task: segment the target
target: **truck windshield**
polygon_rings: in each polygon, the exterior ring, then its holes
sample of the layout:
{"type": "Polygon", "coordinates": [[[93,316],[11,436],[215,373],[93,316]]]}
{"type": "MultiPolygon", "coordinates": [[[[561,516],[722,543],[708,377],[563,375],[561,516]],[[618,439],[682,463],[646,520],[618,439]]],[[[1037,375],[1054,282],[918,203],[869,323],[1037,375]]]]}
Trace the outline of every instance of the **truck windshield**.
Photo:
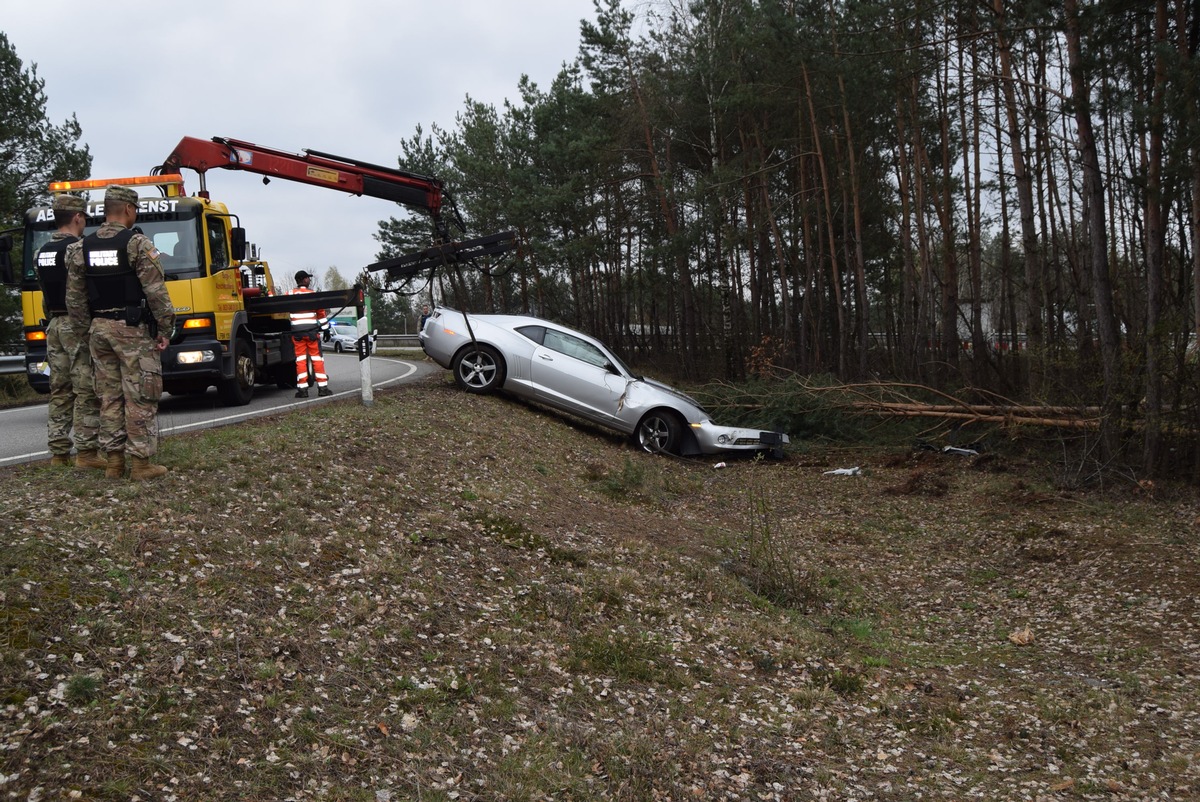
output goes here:
{"type": "Polygon", "coordinates": [[[198,277],[204,275],[199,242],[197,220],[193,219],[179,220],[149,221],[142,222],[140,218],[136,227],[140,228],[145,235],[151,239],[159,253],[159,260],[168,279],[198,277]]]}
{"type": "MultiPolygon", "coordinates": [[[[199,217],[153,214],[139,215],[135,227],[152,240],[159,253],[159,259],[168,280],[203,276],[202,253],[198,235],[199,217]]],[[[31,225],[26,228],[24,261],[24,278],[26,282],[37,282],[34,256],[52,237],[54,230],[53,225],[31,225]]],[[[94,233],[99,227],[99,221],[90,220],[84,235],[94,233]]]]}

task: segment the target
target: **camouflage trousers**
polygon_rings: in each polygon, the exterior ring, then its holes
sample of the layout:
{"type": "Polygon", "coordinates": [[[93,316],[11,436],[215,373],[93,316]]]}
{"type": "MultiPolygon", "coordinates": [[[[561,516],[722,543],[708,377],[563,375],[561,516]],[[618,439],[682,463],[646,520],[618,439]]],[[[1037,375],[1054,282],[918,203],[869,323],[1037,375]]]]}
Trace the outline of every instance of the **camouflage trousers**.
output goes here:
{"type": "Polygon", "coordinates": [[[47,360],[50,370],[50,393],[48,405],[48,444],[50,452],[55,455],[67,455],[71,452],[73,430],[75,448],[81,451],[98,449],[99,405],[95,391],[88,336],[76,333],[66,316],[50,318],[46,330],[47,360]]]}
{"type": "Polygon", "coordinates": [[[158,437],[158,405],[162,392],[161,354],[156,350],[145,325],[129,326],[122,321],[95,317],[90,327],[90,343],[96,390],[100,405],[99,446],[105,452],[126,450],[131,456],[149,458],[156,454],[158,437]]]}

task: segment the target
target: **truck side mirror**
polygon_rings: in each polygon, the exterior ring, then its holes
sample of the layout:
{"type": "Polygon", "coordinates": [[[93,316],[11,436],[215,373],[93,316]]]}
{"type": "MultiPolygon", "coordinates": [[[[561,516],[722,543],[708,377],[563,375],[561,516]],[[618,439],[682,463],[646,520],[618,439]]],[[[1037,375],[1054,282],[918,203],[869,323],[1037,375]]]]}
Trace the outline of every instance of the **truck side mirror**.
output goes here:
{"type": "Polygon", "coordinates": [[[239,226],[231,228],[231,247],[234,260],[239,261],[245,260],[247,243],[245,229],[239,226]]]}
{"type": "Polygon", "coordinates": [[[11,251],[13,247],[13,238],[7,234],[0,237],[0,279],[4,284],[9,285],[15,284],[11,256],[11,251]]]}

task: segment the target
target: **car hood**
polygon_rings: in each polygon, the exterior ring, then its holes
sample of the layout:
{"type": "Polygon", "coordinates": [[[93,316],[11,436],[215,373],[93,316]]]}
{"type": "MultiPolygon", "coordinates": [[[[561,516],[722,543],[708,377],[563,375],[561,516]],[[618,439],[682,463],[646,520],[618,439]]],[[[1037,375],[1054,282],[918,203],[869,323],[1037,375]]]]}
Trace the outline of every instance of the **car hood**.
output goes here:
{"type": "Polygon", "coordinates": [[[656,380],[642,377],[640,381],[656,389],[672,395],[692,405],[702,412],[704,408],[697,400],[686,394],[666,384],[656,380]]]}

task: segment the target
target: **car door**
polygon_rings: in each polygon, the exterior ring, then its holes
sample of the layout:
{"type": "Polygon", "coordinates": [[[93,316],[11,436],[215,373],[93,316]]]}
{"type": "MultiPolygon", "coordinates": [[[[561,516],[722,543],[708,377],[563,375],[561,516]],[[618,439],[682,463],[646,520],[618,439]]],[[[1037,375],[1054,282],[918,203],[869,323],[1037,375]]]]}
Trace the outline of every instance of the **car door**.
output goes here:
{"type": "Polygon", "coordinates": [[[546,328],[541,344],[537,346],[532,354],[530,372],[536,400],[566,411],[577,414],[609,427],[620,428],[616,417],[618,406],[626,385],[625,379],[611,370],[607,356],[592,344],[564,332],[546,328]]]}

